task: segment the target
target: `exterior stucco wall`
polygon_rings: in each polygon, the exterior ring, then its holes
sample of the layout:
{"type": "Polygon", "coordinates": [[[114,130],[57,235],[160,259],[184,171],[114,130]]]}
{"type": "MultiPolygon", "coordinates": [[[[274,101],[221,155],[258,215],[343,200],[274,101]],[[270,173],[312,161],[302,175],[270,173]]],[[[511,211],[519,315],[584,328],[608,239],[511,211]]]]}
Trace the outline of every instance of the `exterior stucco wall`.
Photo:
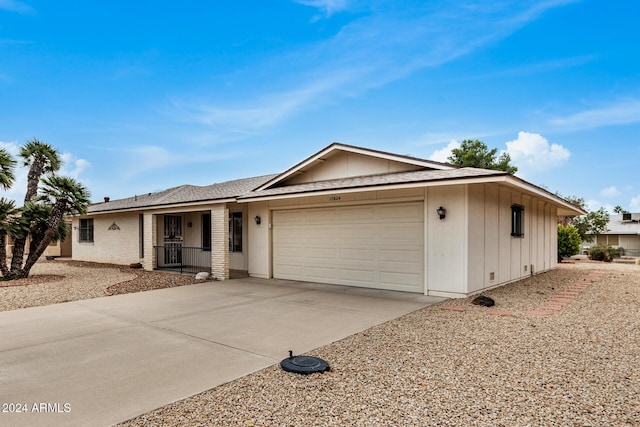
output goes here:
{"type": "MultiPolygon", "coordinates": [[[[72,256],[74,260],[119,264],[123,265],[140,262],[139,245],[139,219],[137,213],[122,213],[120,214],[94,216],[94,241],[90,243],[79,242],[79,235],[78,230],[80,217],[73,218],[72,223],[73,231],[72,256]]],[[[84,218],[92,218],[88,216],[84,218]]]]}

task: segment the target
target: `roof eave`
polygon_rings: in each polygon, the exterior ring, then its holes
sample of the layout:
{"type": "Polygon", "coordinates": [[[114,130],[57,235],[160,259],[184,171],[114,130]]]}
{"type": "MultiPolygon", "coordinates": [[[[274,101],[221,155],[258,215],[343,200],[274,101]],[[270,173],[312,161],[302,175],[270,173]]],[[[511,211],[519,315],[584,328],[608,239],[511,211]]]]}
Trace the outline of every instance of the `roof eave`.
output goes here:
{"type": "Polygon", "coordinates": [[[83,215],[74,215],[77,216],[98,215],[114,213],[133,212],[178,208],[185,208],[202,205],[211,204],[218,204],[235,202],[237,200],[234,196],[229,198],[217,199],[206,199],[181,203],[173,203],[143,206],[126,208],[105,210],[92,212],[88,212],[83,215]]]}
{"type": "Polygon", "coordinates": [[[372,191],[402,189],[424,187],[446,186],[464,184],[470,184],[495,182],[499,180],[500,176],[489,175],[489,176],[466,178],[447,178],[431,181],[418,181],[403,183],[388,184],[384,183],[353,187],[338,187],[330,189],[324,189],[281,194],[251,197],[247,196],[242,197],[237,200],[238,203],[245,203],[259,201],[263,201],[287,199],[301,197],[323,195],[329,195],[337,193],[345,194],[346,193],[353,193],[367,191],[372,191]]]}
{"type": "Polygon", "coordinates": [[[507,182],[511,185],[520,188],[543,198],[554,201],[559,208],[558,215],[565,216],[576,216],[585,215],[587,212],[572,204],[560,197],[540,187],[512,175],[505,176],[507,182]]]}

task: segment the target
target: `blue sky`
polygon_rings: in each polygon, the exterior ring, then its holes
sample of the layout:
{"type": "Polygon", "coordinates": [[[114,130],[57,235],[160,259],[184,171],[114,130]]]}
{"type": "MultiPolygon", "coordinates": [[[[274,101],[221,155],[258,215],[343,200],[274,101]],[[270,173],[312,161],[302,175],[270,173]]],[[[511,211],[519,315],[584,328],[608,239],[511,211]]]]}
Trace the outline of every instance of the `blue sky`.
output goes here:
{"type": "MultiPolygon", "coordinates": [[[[445,160],[449,149],[464,139],[480,139],[489,146],[508,151],[522,178],[555,192],[584,197],[592,208],[619,206],[640,213],[640,141],[640,33],[637,29],[640,1],[552,0],[530,1],[405,1],[315,0],[143,2],[113,0],[108,2],[17,0],[0,0],[0,146],[12,152],[33,136],[52,144],[65,154],[65,173],[83,181],[95,200],[126,197],[188,183],[198,185],[283,171],[335,141],[424,158],[445,160]]],[[[6,196],[20,199],[25,186],[21,182],[6,196]]]]}

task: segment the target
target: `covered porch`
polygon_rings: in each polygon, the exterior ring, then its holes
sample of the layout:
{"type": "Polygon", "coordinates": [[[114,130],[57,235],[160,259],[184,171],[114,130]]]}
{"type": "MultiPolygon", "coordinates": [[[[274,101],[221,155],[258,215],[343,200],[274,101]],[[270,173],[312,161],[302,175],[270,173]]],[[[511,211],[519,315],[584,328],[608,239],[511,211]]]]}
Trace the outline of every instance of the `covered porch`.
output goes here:
{"type": "Polygon", "coordinates": [[[141,219],[143,223],[141,241],[143,242],[144,268],[148,270],[168,270],[183,273],[193,273],[206,272],[219,281],[235,277],[243,277],[247,275],[247,258],[246,225],[246,215],[242,207],[232,202],[202,207],[198,206],[197,210],[165,210],[161,212],[145,213],[141,219]]]}

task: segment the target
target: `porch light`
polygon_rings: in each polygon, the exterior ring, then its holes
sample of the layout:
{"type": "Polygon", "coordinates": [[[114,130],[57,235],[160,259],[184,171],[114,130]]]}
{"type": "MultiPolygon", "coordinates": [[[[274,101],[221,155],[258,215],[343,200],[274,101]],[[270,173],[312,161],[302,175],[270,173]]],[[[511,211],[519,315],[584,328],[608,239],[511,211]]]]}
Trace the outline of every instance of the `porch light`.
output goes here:
{"type": "Polygon", "coordinates": [[[255,216],[255,218],[254,219],[256,224],[259,225],[261,224],[261,217],[259,216],[255,216]]]}
{"type": "Polygon", "coordinates": [[[437,214],[438,214],[440,220],[444,219],[446,216],[446,210],[444,207],[440,206],[437,210],[437,214]]]}

